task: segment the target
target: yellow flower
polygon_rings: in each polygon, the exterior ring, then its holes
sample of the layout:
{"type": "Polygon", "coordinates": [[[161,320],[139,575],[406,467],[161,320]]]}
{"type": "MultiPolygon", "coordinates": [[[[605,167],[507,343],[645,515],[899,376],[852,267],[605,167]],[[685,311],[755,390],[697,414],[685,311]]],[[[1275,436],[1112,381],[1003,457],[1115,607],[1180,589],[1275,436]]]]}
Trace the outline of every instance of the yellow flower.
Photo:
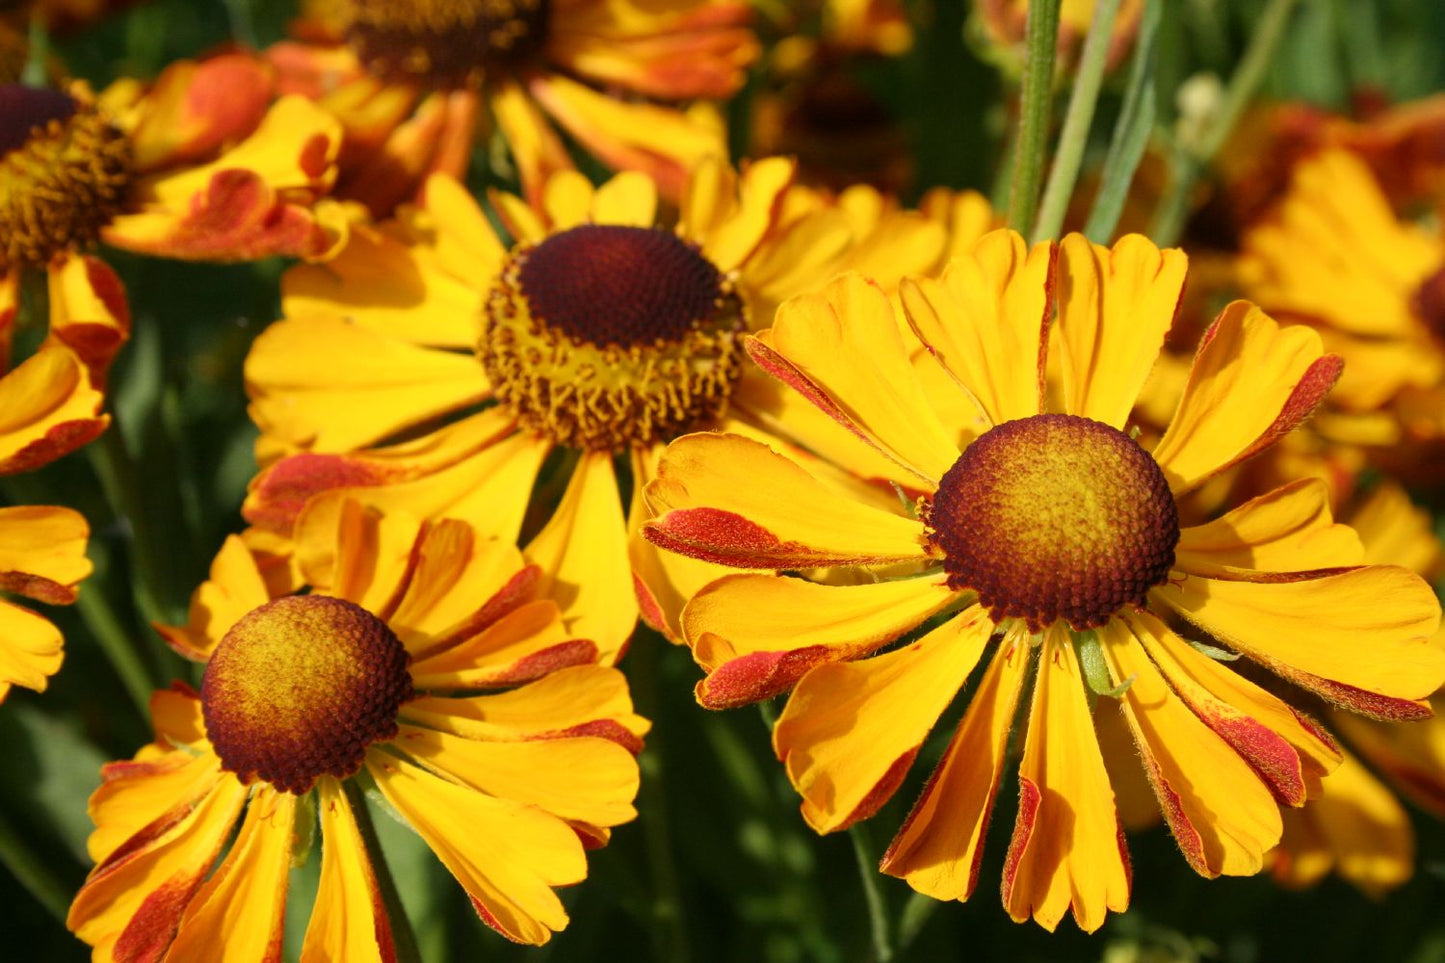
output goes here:
{"type": "Polygon", "coordinates": [[[813,197],[789,203],[790,162],[767,158],[738,173],[719,163],[704,164],[691,183],[675,230],[658,224],[656,185],[642,174],[624,172],[596,189],[576,172],[553,177],[539,208],[510,195],[494,195],[494,205],[516,243],[504,243],[473,199],[448,177],[429,181],[425,206],[377,228],[355,228],[348,248],[334,262],[292,269],[283,280],[284,320],[259,336],[246,363],[246,375],[263,463],[291,454],[266,469],[253,486],[243,512],[256,527],[302,543],[311,527],[327,531],[342,500],[351,497],[432,517],[465,517],[500,538],[515,540],[533,503],[526,554],[569,590],[568,624],[618,655],[640,614],[659,630],[672,631],[684,598],[718,573],[705,565],[659,552],[637,534],[640,494],[666,441],[694,428],[720,426],[773,439],[784,422],[791,439],[819,452],[847,442],[846,433],[747,364],[741,337],[769,320],[780,298],[820,282],[843,264],[883,271],[924,270],[937,260],[945,231],[915,213],[878,211],[860,220],[813,197]],[[559,458],[566,491],[530,495],[548,456],[559,458]],[[618,474],[634,481],[632,507],[624,512],[618,474]]]}
{"type": "Polygon", "coordinates": [[[621,673],[596,664],[597,647],[563,631],[557,604],[540,592],[542,574],[511,548],[452,520],[427,525],[350,505],[343,511],[332,554],[336,565],[307,571],[311,593],[273,597],[241,540],[229,539],[193,600],[190,625],[164,631],[178,651],[207,662],[200,693],[179,685],[153,698],[156,738],[130,761],[110,763],[89,806],[97,827],[87,844],[97,864],[71,905],[69,927],[103,959],[195,959],[219,944],[243,958],[266,958],[280,945],[288,875],[299,840],[309,839],[318,816],[321,828],[321,881],[300,956],[303,961],[394,959],[390,925],[357,818],[362,784],[402,815],[462,885],[483,921],[514,941],[541,945],[568,920],[553,889],[585,878],[584,842],[605,843],[611,827],[634,818],[638,751],[648,723],[634,714],[621,673]],[[238,820],[241,828],[222,858],[221,854],[238,820]]]}
{"type": "MultiPolygon", "coordinates": [[[[81,515],[66,508],[42,506],[0,507],[0,591],[51,604],[70,604],[77,598],[77,584],[90,574],[92,566],[84,554],[89,528],[81,515]]],[[[62,635],[49,621],[25,608],[0,597],[0,702],[8,695],[13,684],[44,692],[50,676],[60,669],[62,658],[62,635]]],[[[5,382],[0,381],[0,393],[5,390],[5,382]]]]}
{"type": "Polygon", "coordinates": [[[479,127],[496,127],[504,137],[529,198],[537,200],[548,175],[574,166],[550,118],[584,149],[614,169],[637,169],[654,178],[668,198],[677,199],[689,169],[705,157],[726,152],[721,120],[708,106],[684,108],[685,101],[731,97],[760,49],[749,27],[750,6],[738,0],[682,0],[661,4],[627,0],[521,0],[504,6],[481,0],[324,0],[312,4],[296,30],[303,40],[276,44],[265,55],[278,71],[280,88],[310,95],[343,121],[348,139],[340,194],[363,201],[379,216],[415,194],[432,172],[464,177],[479,127]]]}
{"type": "Polygon", "coordinates": [[[883,479],[917,500],[918,516],[855,500],[756,440],[725,434],[691,434],[670,445],[645,496],[656,514],[645,535],[670,550],[744,568],[826,572],[826,582],[758,572],[726,575],[695,594],[681,616],[687,642],[707,674],[696,691],[702,705],[725,708],[793,691],[772,737],[811,826],[831,833],[871,815],[895,792],[936,721],[983,662],[969,705],[933,776],[882,861],[882,869],[936,899],[966,899],[975,887],[983,838],[1021,698],[1031,690],[1019,772],[1019,814],[1006,856],[1001,895],[1011,917],[1054,927],[1068,909],[1086,932],[1129,903],[1131,872],[1091,715],[1088,688],[1112,698],[1135,742],[1148,780],[1188,864],[1203,876],[1254,874],[1282,832],[1278,803],[1303,804],[1340,756],[1318,725],[1177,633],[1174,619],[1335,704],[1384,719],[1428,716],[1424,699],[1445,679],[1445,654],[1426,643],[1441,614],[1430,587],[1405,568],[1364,565],[1358,537],[1331,519],[1322,484],[1306,480],[1244,503],[1211,523],[1180,529],[1175,498],[1264,448],[1308,416],[1338,376],[1340,364],[1307,328],[1282,328],[1244,301],[1226,307],[1203,338],[1171,425],[1148,451],[1127,432],[1132,408],[1172,322],[1187,270],[1183,254],[1128,235],[1109,250],[1076,235],[1028,248],[1016,233],[991,232],[936,280],[904,281],[901,292],[909,323],[947,376],[927,384],[916,373],[885,293],[855,274],[782,305],[772,328],[747,342],[752,356],[894,466],[883,479]],[[962,397],[973,418],[940,417],[937,398],[962,397]]]}
{"type": "Polygon", "coordinates": [[[1315,429],[1334,441],[1361,445],[1382,455],[1406,438],[1438,440],[1445,436],[1445,354],[1440,339],[1445,332],[1445,242],[1436,234],[1397,219],[1365,163],[1346,151],[1328,150],[1298,164],[1289,191],[1275,212],[1245,232],[1238,276],[1247,295],[1281,319],[1316,327],[1328,348],[1346,359],[1345,373],[1315,429]]]}

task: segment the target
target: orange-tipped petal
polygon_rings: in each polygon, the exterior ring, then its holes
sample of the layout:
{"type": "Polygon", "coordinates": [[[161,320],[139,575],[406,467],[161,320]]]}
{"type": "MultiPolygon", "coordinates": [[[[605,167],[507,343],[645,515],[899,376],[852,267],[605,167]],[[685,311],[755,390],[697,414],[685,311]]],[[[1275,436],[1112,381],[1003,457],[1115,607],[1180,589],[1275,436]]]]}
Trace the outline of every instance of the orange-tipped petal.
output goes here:
{"type": "Polygon", "coordinates": [[[104,397],[92,384],[88,373],[79,358],[66,347],[52,346],[42,349],[0,379],[0,474],[11,474],[35,469],[73,451],[99,436],[109,423],[109,416],[100,414],[104,397]]]}

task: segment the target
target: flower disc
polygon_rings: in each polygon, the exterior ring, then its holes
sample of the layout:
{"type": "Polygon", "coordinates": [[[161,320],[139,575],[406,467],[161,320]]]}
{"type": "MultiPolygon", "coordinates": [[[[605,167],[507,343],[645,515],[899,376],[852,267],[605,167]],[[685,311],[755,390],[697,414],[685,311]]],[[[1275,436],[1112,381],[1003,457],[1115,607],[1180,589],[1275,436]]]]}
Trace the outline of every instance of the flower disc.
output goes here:
{"type": "Polygon", "coordinates": [[[995,622],[1020,617],[1036,632],[1062,618],[1077,631],[1101,626],[1124,605],[1141,603],[1150,587],[1166,580],[1179,537],[1178,512],[1165,478],[1152,457],[1123,432],[1090,419],[1069,415],[1045,414],[1008,422],[989,430],[968,447],[941,480],[927,517],[931,540],[940,549],[951,588],[975,590],[995,622]]]}
{"type": "Polygon", "coordinates": [[[324,596],[291,596],[264,604],[238,620],[219,644],[207,665],[202,685],[202,708],[209,738],[224,766],[246,783],[258,778],[286,792],[305,793],[320,775],[349,776],[360,768],[367,746],[396,735],[398,708],[413,695],[406,650],[384,621],[352,602],[324,596]]]}
{"type": "Polygon", "coordinates": [[[361,61],[376,75],[403,81],[425,80],[444,87],[479,84],[489,67],[515,67],[535,57],[540,49],[548,19],[550,0],[353,0],[348,36],[361,61]]]}
{"type": "Polygon", "coordinates": [[[123,209],[131,171],[131,147],[124,135],[101,117],[95,109],[59,91],[11,84],[0,85],[0,275],[16,267],[44,267],[56,254],[93,242],[107,223],[123,209]]]}
{"type": "Polygon", "coordinates": [[[743,365],[741,336],[746,329],[744,309],[729,280],[695,247],[666,230],[618,225],[583,225],[515,249],[488,298],[479,355],[499,400],[510,407],[524,426],[573,448],[613,450],[665,441],[722,412],[743,365]]]}

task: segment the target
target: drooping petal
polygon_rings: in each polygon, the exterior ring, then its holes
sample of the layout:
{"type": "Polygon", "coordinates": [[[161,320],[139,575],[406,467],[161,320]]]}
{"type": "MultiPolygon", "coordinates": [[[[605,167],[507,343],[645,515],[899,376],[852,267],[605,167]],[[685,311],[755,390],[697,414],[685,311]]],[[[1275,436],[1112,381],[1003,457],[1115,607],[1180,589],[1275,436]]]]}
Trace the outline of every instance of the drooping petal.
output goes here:
{"type": "Polygon", "coordinates": [[[984,236],[970,253],[954,258],[939,279],[909,278],[900,285],[900,293],[909,324],[939,362],[973,398],[992,425],[1042,412],[1044,388],[1044,363],[1051,317],[1054,265],[1057,249],[1052,242],[1039,243],[1029,250],[1022,237],[1012,231],[996,231],[984,236]]]}
{"type": "Polygon", "coordinates": [[[558,601],[570,633],[595,643],[605,662],[620,657],[635,627],[639,610],[628,559],[627,528],[610,451],[595,451],[582,454],[559,504],[544,527],[523,550],[528,561],[539,566],[544,574],[543,593],[558,601]]]}
{"type": "Polygon", "coordinates": [[[566,823],[533,806],[493,798],[444,779],[375,749],[368,751],[367,768],[388,801],[398,809],[468,893],[482,920],[512,941],[540,945],[567,924],[568,916],[552,888],[580,882],[587,873],[581,841],[566,823]]]}
{"type": "Polygon", "coordinates": [[[1080,234],[1069,234],[1060,245],[1057,334],[1061,342],[1064,412],[1088,417],[1123,430],[1179,308],[1188,261],[1181,249],[1160,250],[1143,235],[1127,234],[1111,248],[1094,244],[1080,234]]]}
{"type": "Polygon", "coordinates": [[[1278,842],[1282,830],[1278,806],[1270,790],[1234,748],[1201,721],[1172,690],[1127,626],[1116,618],[1100,629],[1103,652],[1116,684],[1129,683],[1118,701],[1141,755],[1141,761],[1167,821],[1185,859],[1198,874],[1211,878],[1220,875],[1251,875],[1262,869],[1264,854],[1278,842]]]}
{"type": "Polygon", "coordinates": [[[865,653],[917,626],[956,597],[941,574],[928,577],[850,586],[821,585],[794,578],[747,574],[729,575],[715,581],[698,593],[683,611],[683,632],[696,660],[710,673],[697,687],[698,701],[708,708],[733,707],[776,695],[791,688],[809,669],[823,662],[852,658],[865,653]]]}
{"type": "Polygon", "coordinates": [[[773,731],[773,745],[802,801],[802,814],[811,827],[820,833],[835,832],[872,815],[896,792],[933,724],[962,687],[994,628],[981,607],[941,624],[919,640],[897,650],[852,662],[824,662],[801,677],[773,731]]]}
{"type": "Polygon", "coordinates": [[[1338,766],[1341,752],[1319,724],[1293,709],[1288,704],[1185,643],[1151,613],[1125,611],[1121,617],[1184,703],[1212,730],[1232,746],[1235,752],[1249,762],[1282,802],[1295,807],[1320,793],[1321,779],[1338,766]]]}
{"type": "Polygon", "coordinates": [[[910,361],[887,295],[880,288],[858,275],[848,274],[833,280],[822,292],[795,297],[779,308],[773,328],[747,340],[749,354],[767,372],[797,390],[828,415],[909,469],[931,488],[959,456],[952,434],[939,420],[930,405],[910,361]]]}
{"type": "Polygon", "coordinates": [[[238,836],[222,863],[190,901],[169,952],[173,959],[212,959],[225,963],[259,960],[280,963],[285,903],[297,807],[297,796],[262,785],[253,796],[238,836]]]}
{"type": "Polygon", "coordinates": [[[971,895],[977,882],[988,823],[1002,773],[1016,708],[1033,652],[1022,633],[1008,633],[992,659],[945,754],[881,861],[881,871],[905,879],[914,890],[940,900],[967,900],[971,895]]]}
{"type": "Polygon", "coordinates": [[[13,685],[19,685],[38,692],[46,689],[49,678],[59,670],[63,660],[63,638],[60,632],[52,623],[25,608],[0,599],[0,649],[0,701],[4,700],[13,685]]]}
{"type": "Polygon", "coordinates": [[[817,481],[801,467],[760,442],[729,434],[699,433],[682,437],[670,445],[659,462],[657,477],[647,486],[646,497],[658,516],[643,527],[646,537],[663,548],[706,561],[743,568],[798,569],[820,566],[884,564],[925,557],[922,525],[915,520],[843,498],[817,481]]]}
{"type": "Polygon", "coordinates": [[[105,863],[117,849],[148,826],[168,824],[178,818],[175,814],[188,812],[208,794],[222,777],[217,756],[210,753],[196,754],[179,748],[150,758],[110,762],[101,767],[102,784],[91,794],[87,809],[96,826],[86,840],[88,854],[95,863],[105,863]]]}
{"type": "Polygon", "coordinates": [[[1429,719],[1404,725],[1371,721],[1341,713],[1332,713],[1331,721],[1359,754],[1377,771],[1389,780],[1397,790],[1416,805],[1440,818],[1445,818],[1445,697],[1437,693],[1430,701],[1436,714],[1429,719]]]}
{"type": "Polygon", "coordinates": [[[0,379],[0,475],[35,470],[97,438],[109,423],[109,416],[99,413],[105,397],[93,385],[81,360],[68,347],[52,346],[40,350],[0,379]]]}
{"type": "Polygon", "coordinates": [[[61,344],[75,352],[88,369],[94,384],[103,387],[105,375],[114,356],[130,335],[131,316],[123,285],[115,271],[99,259],[88,255],[66,254],[52,260],[47,275],[50,306],[46,345],[61,344]]]}
{"type": "Polygon", "coordinates": [[[1205,524],[1181,530],[1174,566],[1183,572],[1224,578],[1241,570],[1272,572],[1295,572],[1357,565],[1364,561],[1361,540],[1349,526],[1335,523],[1330,509],[1328,487],[1320,479],[1302,479],[1250,500],[1205,524]]]}
{"type": "Polygon", "coordinates": [[[392,963],[396,957],[391,928],[382,894],[346,794],[335,779],[324,775],[317,783],[319,817],[321,825],[321,868],[319,885],[300,954],[301,963],[329,963],[335,959],[360,963],[392,963]]]}
{"type": "Polygon", "coordinates": [[[1005,908],[1017,923],[1032,918],[1051,932],[1069,909],[1081,930],[1091,934],[1103,924],[1107,911],[1123,912],[1129,906],[1131,874],[1127,851],[1097,739],[1094,735],[1082,677],[1072,644],[1062,632],[1050,631],[1043,644],[1020,771],[1020,806],[1003,871],[1002,895],[1005,908]]]}
{"type": "Polygon", "coordinates": [[[1150,595],[1243,654],[1338,705],[1369,715],[1385,718],[1429,715],[1428,708],[1415,704],[1445,683],[1445,653],[1426,639],[1439,626],[1440,607],[1428,585],[1411,571],[1393,566],[1367,566],[1317,577],[1282,581],[1228,580],[1189,576],[1152,589],[1150,595]]]}
{"type": "Polygon", "coordinates": [[[76,586],[90,574],[93,566],[85,554],[89,528],[83,516],[71,509],[48,506],[15,506],[0,508],[0,590],[21,595],[51,604],[68,604],[76,600],[76,586]]]}
{"type": "Polygon", "coordinates": [[[1152,453],[1176,494],[1191,490],[1213,475],[1261,451],[1304,421],[1321,402],[1342,371],[1342,359],[1324,353],[1319,335],[1302,324],[1283,328],[1249,302],[1236,301],[1225,308],[1204,335],[1172,421],[1152,453]]]}
{"type": "Polygon", "coordinates": [[[238,535],[227,537],[211,564],[208,579],[193,592],[190,602],[188,621],[184,626],[155,625],[157,630],[171,647],[186,658],[199,662],[205,662],[228,631],[241,617],[271,600],[272,596],[247,545],[238,535]]]}

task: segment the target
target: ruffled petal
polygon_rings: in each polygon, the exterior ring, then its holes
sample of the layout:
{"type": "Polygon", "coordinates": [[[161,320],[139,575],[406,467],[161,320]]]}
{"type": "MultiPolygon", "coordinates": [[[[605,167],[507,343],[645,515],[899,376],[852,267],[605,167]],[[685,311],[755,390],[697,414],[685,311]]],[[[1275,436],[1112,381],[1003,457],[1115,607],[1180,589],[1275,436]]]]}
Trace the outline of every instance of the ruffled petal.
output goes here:
{"type": "Polygon", "coordinates": [[[347,796],[335,778],[324,776],[317,783],[322,846],[320,882],[300,954],[301,963],[327,963],[337,960],[359,963],[388,963],[395,959],[395,950],[384,900],[347,796]]]}
{"type": "Polygon", "coordinates": [[[850,565],[877,565],[926,557],[920,522],[841,497],[796,464],[765,445],[737,435],[698,433],[673,441],[659,462],[657,477],[646,488],[646,498],[658,516],[643,526],[646,537],[663,548],[705,561],[742,568],[785,569],[850,565]]]}
{"type": "Polygon", "coordinates": [[[936,720],[962,687],[995,627],[980,607],[945,622],[909,646],[854,662],[825,662],[811,669],[796,685],[773,731],[773,747],[802,798],[802,815],[819,834],[837,831],[873,815],[898,788],[936,720]]]}
{"type": "Polygon", "coordinates": [[[1107,911],[1123,912],[1129,906],[1131,873],[1125,842],[1090,715],[1083,680],[1072,644],[1062,632],[1050,631],[1043,644],[1020,771],[1020,808],[1003,870],[1002,895],[1005,908],[1017,923],[1032,918],[1051,932],[1070,908],[1080,929],[1091,934],[1103,924],[1107,911]]]}
{"type": "Polygon", "coordinates": [[[1024,633],[1010,633],[1005,637],[991,661],[944,756],[880,862],[882,872],[905,879],[914,890],[940,900],[967,900],[973,893],[978,877],[987,827],[1002,774],[1017,705],[1033,652],[1024,633]]]}
{"type": "Polygon", "coordinates": [[[236,143],[250,135],[262,121],[272,94],[272,77],[264,62],[249,54],[222,54],[199,61],[182,60],[171,63],[156,79],[151,88],[135,106],[133,123],[128,124],[136,169],[145,172],[199,162],[210,158],[226,145],[236,143]]]}
{"type": "Polygon", "coordinates": [[[256,341],[247,357],[245,371],[252,416],[265,432],[289,444],[324,451],[349,451],[377,442],[398,431],[484,399],[491,389],[481,366],[471,356],[410,345],[331,315],[273,323],[256,341]],[[341,363],[320,367],[315,363],[318,358],[339,358],[341,363]]]}
{"type": "Polygon", "coordinates": [[[1162,810],[1185,859],[1198,874],[1211,878],[1221,875],[1251,875],[1262,869],[1264,854],[1278,842],[1282,829],[1278,806],[1270,790],[1239,754],[1194,714],[1172,690],[1127,626],[1116,618],[1101,628],[1102,649],[1116,684],[1129,684],[1118,700],[1162,810]]]}
{"type": "Polygon", "coordinates": [[[52,346],[40,350],[0,379],[0,475],[33,470],[73,451],[99,436],[109,423],[109,416],[99,413],[105,397],[93,385],[80,359],[66,347],[52,346]]]}
{"type": "Polygon", "coordinates": [[[683,611],[683,632],[697,662],[710,673],[695,690],[700,703],[709,708],[727,708],[768,698],[791,688],[808,670],[821,663],[857,657],[917,626],[956,598],[941,573],[928,577],[849,586],[822,585],[794,578],[748,574],[730,575],[713,582],[696,595],[683,611]]]}
{"type": "Polygon", "coordinates": [[[1223,310],[1203,337],[1173,419],[1152,453],[1176,494],[1192,489],[1213,475],[1263,450],[1304,421],[1323,400],[1342,370],[1342,359],[1324,353],[1319,335],[1305,326],[1282,327],[1249,302],[1235,301],[1223,310]]]}
{"type": "Polygon", "coordinates": [[[1408,569],[1390,566],[1369,566],[1317,577],[1278,581],[1240,581],[1188,576],[1151,590],[1151,596],[1243,654],[1342,707],[1380,718],[1429,715],[1429,709],[1414,702],[1431,694],[1445,681],[1445,651],[1431,645],[1427,638],[1439,625],[1440,607],[1428,585],[1408,569]]]}
{"type": "Polygon", "coordinates": [[[1320,479],[1302,479],[1245,502],[1212,522],[1182,530],[1175,554],[1175,567],[1185,573],[1226,578],[1243,570],[1267,572],[1297,572],[1357,565],[1364,561],[1364,551],[1359,538],[1350,526],[1334,523],[1330,507],[1328,486],[1320,479]]]}
{"type": "Polygon", "coordinates": [[[627,528],[610,451],[584,452],[560,501],[548,522],[524,549],[525,558],[545,572],[543,592],[559,603],[570,632],[595,643],[604,661],[613,661],[623,653],[635,627],[639,611],[628,559],[627,528]]]}
{"type": "Polygon", "coordinates": [[[587,873],[581,841],[566,823],[533,806],[488,797],[374,749],[368,752],[367,769],[388,801],[397,808],[468,893],[481,919],[510,940],[539,946],[567,924],[568,916],[552,888],[581,882],[587,873]]]}
{"type": "Polygon", "coordinates": [[[0,656],[0,701],[4,700],[13,684],[40,692],[46,689],[49,678],[59,670],[63,660],[63,638],[59,630],[49,621],[25,608],[0,600],[0,656]]]}
{"type": "Polygon", "coordinates": [[[285,901],[290,867],[298,796],[264,786],[255,791],[239,834],[224,860],[189,903],[168,954],[176,960],[210,958],[224,963],[259,960],[280,962],[285,901]]]}
{"type": "Polygon", "coordinates": [[[880,288],[860,276],[851,273],[835,279],[821,293],[798,296],[780,307],[773,328],[747,340],[749,354],[765,371],[804,394],[818,408],[912,472],[932,488],[959,456],[952,432],[941,423],[931,407],[909,359],[889,299],[880,288]]]}
{"type": "Polygon", "coordinates": [[[1045,359],[1052,308],[1052,291],[1056,246],[1048,241],[1029,249],[1020,235],[1011,231],[996,231],[984,236],[969,253],[954,258],[939,279],[909,278],[900,285],[900,293],[909,324],[930,352],[968,393],[992,425],[1040,413],[1043,404],[1045,359]]]}
{"type": "Polygon", "coordinates": [[[1143,235],[1127,234],[1111,248],[1094,244],[1080,234],[1069,234],[1060,245],[1058,335],[1060,343],[1064,411],[1123,429],[1179,309],[1188,260],[1179,249],[1160,250],[1143,235]]]}

